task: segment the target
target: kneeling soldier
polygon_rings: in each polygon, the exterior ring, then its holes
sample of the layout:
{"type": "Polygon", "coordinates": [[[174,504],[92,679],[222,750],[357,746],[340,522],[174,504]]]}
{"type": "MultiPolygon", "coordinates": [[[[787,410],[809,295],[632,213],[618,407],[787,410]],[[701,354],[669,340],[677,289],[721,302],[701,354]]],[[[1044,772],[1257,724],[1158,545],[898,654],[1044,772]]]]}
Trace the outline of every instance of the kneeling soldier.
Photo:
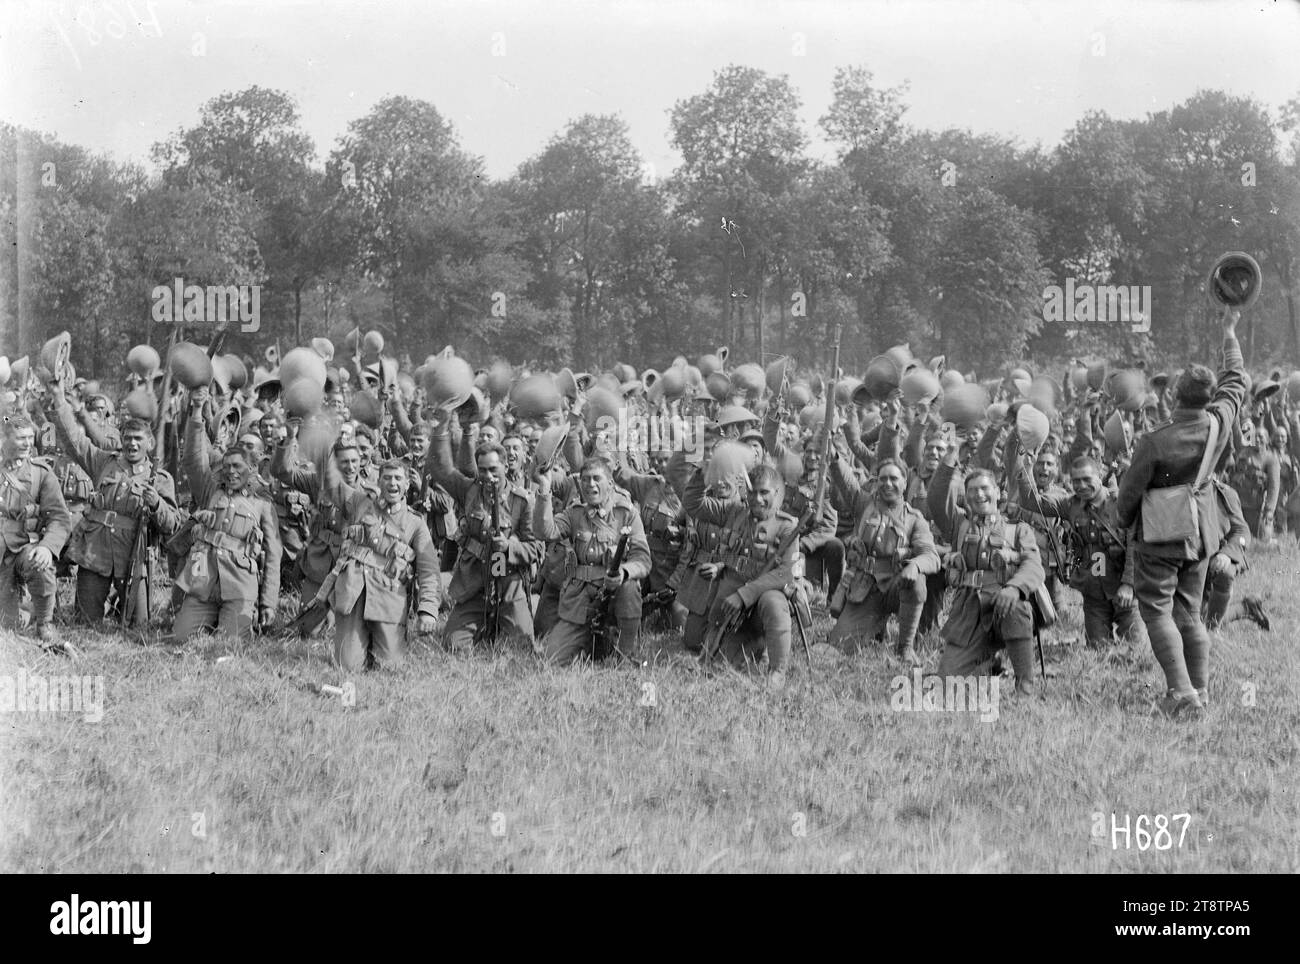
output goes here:
{"type": "MultiPolygon", "coordinates": [[[[213,472],[198,436],[204,430],[201,418],[191,418],[186,428],[185,465],[195,506],[192,546],[175,582],[185,595],[172,629],[175,640],[184,642],[202,630],[214,628],[225,635],[240,636],[250,633],[255,620],[263,629],[273,622],[278,605],[281,550],[278,522],[271,502],[252,496],[249,487],[254,470],[241,450],[233,448],[224,454],[219,470],[213,472]]],[[[201,391],[193,396],[193,403],[201,406],[201,391]]]]}
{"type": "MultiPolygon", "coordinates": [[[[120,451],[105,450],[93,444],[76,420],[61,389],[55,389],[55,423],[67,447],[94,481],[89,505],[72,534],[67,556],[77,564],[76,605],[79,618],[93,624],[102,619],[110,590],[116,590],[119,608],[124,610],[139,525],[152,525],[163,538],[173,535],[180,524],[173,479],[151,459],[155,436],[147,422],[131,418],[122,426],[120,451]]],[[[135,626],[145,626],[150,618],[146,606],[135,603],[135,626]]]]}
{"type": "MultiPolygon", "coordinates": [[[[1271,622],[1265,611],[1261,600],[1255,596],[1245,596],[1240,604],[1230,605],[1236,576],[1247,568],[1246,550],[1250,544],[1250,535],[1237,492],[1215,476],[1212,481],[1218,501],[1219,523],[1223,538],[1222,546],[1209,561],[1202,605],[1202,617],[1207,629],[1215,629],[1225,623],[1248,618],[1268,632],[1271,628],[1271,622]]],[[[1205,687],[1197,690],[1205,703],[1205,687]]]]}
{"type": "Polygon", "coordinates": [[[920,662],[913,647],[926,596],[926,576],[940,570],[940,563],[926,519],[904,500],[906,473],[901,464],[888,458],[877,466],[875,493],[862,490],[842,457],[834,459],[830,467],[831,476],[857,522],[847,542],[847,569],[829,608],[838,619],[827,640],[836,646],[854,638],[856,647],[862,638],[871,638],[882,632],[891,613],[898,612],[899,622],[897,653],[901,660],[914,666],[920,662]]]}
{"type": "Polygon", "coordinates": [[[19,583],[26,584],[32,598],[31,628],[45,646],[56,651],[67,651],[53,645],[54,635],[51,625],[56,593],[55,561],[68,539],[69,517],[51,460],[34,455],[35,427],[27,417],[19,415],[5,418],[0,441],[0,626],[15,628],[18,620],[19,583]]]}
{"type": "MultiPolygon", "coordinates": [[[[726,553],[730,547],[731,534],[719,523],[688,520],[688,535],[674,578],[679,588],[677,598],[687,611],[683,639],[686,651],[701,654],[708,625],[708,614],[713,604],[726,553]]],[[[745,506],[740,493],[747,491],[748,481],[742,466],[729,474],[718,474],[709,482],[710,468],[696,470],[705,477],[707,493],[729,506],[745,506]]]]}
{"type": "Polygon", "coordinates": [[[794,580],[793,566],[797,552],[798,521],[780,510],[784,497],[784,481],[779,471],[769,464],[761,464],[749,472],[750,493],[746,503],[730,504],[704,495],[704,479],[699,472],[692,478],[683,500],[687,514],[699,524],[717,523],[733,537],[708,621],[710,637],[722,631],[718,646],[732,665],[743,665],[747,659],[759,660],[766,652],[770,686],[775,689],[783,687],[791,650],[791,605],[784,589],[794,580]]]}
{"type": "Polygon", "coordinates": [[[1090,648],[1113,642],[1112,625],[1118,629],[1122,639],[1138,632],[1140,626],[1133,588],[1134,582],[1135,548],[1130,531],[1119,524],[1116,503],[1103,484],[1101,468],[1090,456],[1080,456],[1070,466],[1073,496],[1051,495],[1032,488],[1022,479],[1020,483],[1021,504],[1049,518],[1062,518],[1075,534],[1084,556],[1071,575],[1070,584],[1082,594],[1086,642],[1090,648]]]}
{"type": "Polygon", "coordinates": [[[528,490],[508,485],[503,447],[497,442],[480,443],[474,454],[478,477],[470,478],[453,466],[448,432],[449,412],[439,410],[432,424],[426,473],[459,504],[462,519],[457,535],[459,550],[448,590],[454,607],[444,632],[444,643],[452,649],[466,649],[482,639],[491,642],[497,627],[488,625],[488,591],[495,588],[497,620],[502,631],[532,641],[533,625],[526,585],[528,571],[540,558],[544,545],[533,536],[531,502],[528,490]]]}
{"type": "Polygon", "coordinates": [[[398,665],[405,655],[407,615],[415,595],[419,633],[432,633],[439,604],[440,582],[437,554],[424,520],[407,506],[405,498],[409,483],[405,463],[395,458],[382,464],[379,474],[380,497],[376,500],[363,490],[356,490],[347,498],[347,535],[327,593],[336,621],[335,658],[345,671],[354,671],[372,663],[382,667],[398,665]]]}
{"type": "Polygon", "coordinates": [[[545,541],[568,540],[576,560],[576,572],[561,590],[557,621],[541,642],[547,660],[566,665],[593,646],[591,627],[592,606],[603,587],[614,592],[612,604],[618,628],[613,646],[634,647],[642,618],[639,581],[650,572],[651,558],[639,512],[629,498],[613,486],[611,465],[598,455],[588,458],[581,468],[579,488],[583,502],[574,502],[558,515],[553,512],[550,473],[539,472],[534,476],[538,486],[533,523],[536,533],[545,541]],[[627,549],[617,576],[606,573],[623,530],[629,530],[627,549]]]}
{"type": "Polygon", "coordinates": [[[950,485],[956,453],[951,453],[938,471],[930,493],[931,507],[937,526],[953,549],[944,561],[950,586],[955,589],[948,618],[940,632],[945,645],[937,671],[939,676],[961,676],[989,673],[997,650],[1006,646],[1015,673],[1017,694],[1035,695],[1033,621],[1030,596],[1043,585],[1044,575],[1033,529],[1026,523],[1008,523],[999,511],[997,480],[989,469],[975,469],[964,480],[966,510],[957,509],[950,485]]]}

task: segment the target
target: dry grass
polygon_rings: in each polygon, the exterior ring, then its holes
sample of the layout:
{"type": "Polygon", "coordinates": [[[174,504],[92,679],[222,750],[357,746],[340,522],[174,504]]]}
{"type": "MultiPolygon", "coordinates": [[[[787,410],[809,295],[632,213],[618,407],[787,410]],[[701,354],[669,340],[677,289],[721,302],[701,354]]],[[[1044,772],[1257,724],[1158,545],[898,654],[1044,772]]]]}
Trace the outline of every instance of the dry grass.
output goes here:
{"type": "MultiPolygon", "coordinates": [[[[1274,632],[1239,621],[1215,636],[1210,716],[1202,725],[1150,719],[1149,710],[1160,676],[1146,644],[1099,656],[1064,641],[1079,627],[1078,604],[1066,605],[1063,631],[1050,638],[1048,697],[1040,703],[1003,698],[994,724],[964,713],[897,713],[890,709],[889,684],[900,668],[877,649],[848,659],[818,647],[814,690],[801,654],[787,691],[775,696],[741,673],[706,674],[660,635],[643,641],[644,667],[541,668],[530,651],[454,656],[421,641],[404,670],[357,675],[354,707],[317,692],[319,683],[341,684],[323,643],[209,640],[181,649],[88,632],[74,636],[83,654],[74,662],[43,656],[28,641],[0,632],[0,673],[99,674],[107,686],[102,723],[71,713],[4,713],[0,735],[0,870],[37,872],[774,871],[1075,872],[1079,871],[1296,872],[1300,867],[1296,626],[1300,551],[1261,553],[1237,590],[1269,595],[1274,632]],[[1143,852],[1093,836],[1095,813],[1192,814],[1183,846],[1143,852]],[[1244,683],[1257,687],[1253,706],[1243,705],[1244,683]]],[[[938,643],[928,637],[923,649],[933,667],[938,643]]]]}

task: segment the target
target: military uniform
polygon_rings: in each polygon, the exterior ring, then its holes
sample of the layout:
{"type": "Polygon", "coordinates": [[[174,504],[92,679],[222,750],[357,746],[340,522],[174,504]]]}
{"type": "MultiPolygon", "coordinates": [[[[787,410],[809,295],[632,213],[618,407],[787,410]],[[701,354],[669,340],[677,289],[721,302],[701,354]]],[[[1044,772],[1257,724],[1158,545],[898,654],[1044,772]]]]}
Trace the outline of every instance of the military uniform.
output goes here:
{"type": "Polygon", "coordinates": [[[1121,480],[1118,497],[1118,519],[1123,526],[1136,526],[1135,593],[1154,653],[1164,672],[1169,696],[1195,706],[1199,700],[1192,694],[1208,685],[1206,676],[1188,676],[1193,665],[1208,672],[1209,638],[1199,615],[1209,557],[1218,550],[1222,538],[1213,486],[1209,486],[1196,497],[1199,520],[1199,539],[1181,543],[1148,543],[1143,539],[1140,509],[1147,488],[1169,487],[1195,482],[1208,443],[1209,419],[1217,419],[1218,429],[1215,451],[1211,453],[1210,466],[1217,465],[1231,440],[1231,429],[1246,395],[1243,360],[1236,336],[1228,330],[1223,338],[1224,370],[1219,373],[1216,393],[1206,408],[1177,408],[1169,424],[1139,438],[1134,448],[1131,465],[1121,480]]]}
{"type": "Polygon", "coordinates": [[[1121,584],[1133,588],[1135,576],[1135,544],[1130,531],[1120,526],[1115,502],[1103,487],[1092,501],[1086,502],[1073,494],[1051,493],[1035,494],[1022,480],[1021,497],[1024,504],[1051,517],[1063,519],[1073,532],[1084,556],[1072,568],[1069,584],[1083,596],[1084,628],[1088,645],[1097,646],[1113,641],[1112,627],[1117,628],[1122,639],[1138,631],[1140,623],[1135,605],[1127,609],[1119,607],[1116,601],[1121,584]]]}
{"type": "MultiPolygon", "coordinates": [[[[549,543],[545,543],[535,587],[538,595],[536,610],[533,617],[534,632],[538,639],[544,637],[559,619],[559,605],[562,588],[571,579],[577,564],[571,546],[562,539],[549,543]]],[[[551,494],[553,514],[561,512],[572,502],[578,498],[578,478],[575,472],[553,480],[551,494]]],[[[534,491],[531,497],[538,498],[538,494],[534,491]]]]}
{"type": "Polygon", "coordinates": [[[406,622],[414,593],[418,613],[434,618],[437,614],[441,585],[435,548],[422,517],[403,503],[393,507],[376,501],[364,492],[353,493],[345,507],[349,522],[328,598],[336,618],[335,658],[346,671],[360,670],[369,658],[383,667],[399,664],[405,654],[406,622]]]}
{"type": "Polygon", "coordinates": [[[274,506],[279,527],[282,546],[281,581],[282,588],[296,587],[298,580],[298,562],[309,536],[313,506],[308,494],[286,483],[272,474],[260,474],[265,493],[274,506]]]}
{"type": "Polygon", "coordinates": [[[52,559],[56,561],[68,538],[70,521],[51,459],[43,456],[34,456],[21,462],[7,460],[0,465],[0,541],[3,545],[0,555],[0,626],[13,629],[17,627],[20,584],[25,584],[32,597],[32,626],[39,628],[49,626],[55,604],[56,580],[54,565],[38,571],[33,560],[33,550],[42,547],[49,550],[52,559]]]}
{"type": "MultiPolygon", "coordinates": [[[[799,546],[804,557],[805,576],[814,585],[820,587],[825,576],[828,596],[834,594],[841,580],[844,566],[845,546],[837,534],[840,520],[835,508],[829,503],[824,507],[822,517],[814,521],[813,528],[799,539],[799,546]]],[[[783,512],[797,520],[802,519],[815,497],[815,479],[797,479],[787,478],[784,493],[783,512]]],[[[778,467],[787,460],[787,453],[797,459],[803,458],[797,453],[792,453],[779,439],[780,423],[770,408],[763,424],[764,447],[778,467]]]]}
{"type": "Polygon", "coordinates": [[[964,511],[956,508],[953,482],[954,464],[945,461],[935,473],[929,500],[937,525],[958,558],[955,566],[947,570],[948,582],[953,591],[948,617],[940,631],[944,646],[937,672],[941,676],[986,675],[990,670],[997,650],[1006,647],[1016,675],[1017,689],[1033,686],[1033,619],[1030,597],[1043,583],[1044,576],[1034,532],[1028,524],[1008,522],[1000,512],[987,519],[968,520],[964,511]],[[999,618],[994,611],[994,599],[1005,586],[1016,590],[1019,596],[1005,615],[999,618]],[[936,497],[943,490],[949,494],[945,501],[936,497]]]}
{"type": "MultiPolygon", "coordinates": [[[[1004,459],[1007,499],[1004,512],[1009,520],[1027,522],[1034,531],[1045,575],[1045,585],[1055,606],[1060,607],[1059,586],[1066,564],[1063,540],[1065,536],[1062,525],[1055,514],[1049,519],[1040,506],[1027,498],[1026,493],[1036,492],[1048,503],[1064,505],[1072,498],[1072,493],[1054,479],[1044,490],[1038,487],[1036,480],[1025,478],[1018,459],[1020,444],[1017,433],[1012,433],[1006,445],[1004,459]]],[[[1109,628],[1101,639],[1109,639],[1109,628]]]]}
{"type": "MultiPolygon", "coordinates": [[[[707,618],[720,581],[707,579],[699,572],[700,566],[723,563],[733,546],[733,534],[721,524],[688,518],[687,535],[673,580],[678,588],[677,600],[686,608],[688,613],[684,633],[684,646],[690,652],[701,652],[708,625],[707,618]]],[[[743,506],[743,502],[736,496],[726,501],[727,506],[743,506]]]]}
{"type": "Polygon", "coordinates": [[[715,588],[707,620],[710,627],[720,626],[727,620],[721,604],[733,593],[738,594],[749,613],[735,632],[726,634],[720,643],[722,653],[733,665],[743,665],[748,658],[757,661],[766,652],[769,672],[783,672],[788,668],[791,645],[790,601],[785,590],[793,584],[798,520],[779,510],[770,520],[756,520],[745,502],[730,503],[704,495],[703,473],[697,473],[688,486],[684,503],[688,515],[701,525],[713,523],[731,535],[722,556],[725,566],[715,588]]]}
{"type": "Polygon", "coordinates": [[[461,511],[457,531],[458,554],[448,591],[454,606],[443,636],[448,646],[459,649],[469,647],[486,629],[486,592],[493,553],[493,536],[500,536],[507,541],[505,559],[497,561],[505,570],[494,574],[499,602],[499,620],[502,632],[533,641],[533,625],[527,584],[529,571],[540,559],[544,545],[533,536],[531,493],[523,487],[496,486],[498,532],[492,532],[492,504],[483,484],[454,469],[449,439],[444,426],[442,434],[432,434],[427,461],[429,475],[456,501],[461,511]]]}
{"type": "Polygon", "coordinates": [[[196,509],[206,509],[216,516],[210,526],[196,521],[191,532],[192,543],[175,582],[185,595],[173,627],[173,637],[183,642],[204,629],[214,628],[221,633],[239,637],[250,632],[261,608],[273,612],[278,608],[281,549],[278,523],[271,503],[252,494],[248,489],[231,494],[219,486],[208,467],[205,450],[195,437],[203,432],[201,421],[193,418],[187,428],[185,462],[196,509]]]}
{"type": "Polygon", "coordinates": [[[1218,499],[1220,523],[1223,541],[1218,551],[1227,557],[1231,565],[1219,573],[1207,573],[1202,605],[1202,618],[1207,628],[1216,629],[1225,621],[1231,600],[1236,575],[1248,568],[1246,553],[1250,543],[1250,532],[1242,512],[1237,491],[1216,477],[1212,482],[1218,499]]]}
{"type": "MultiPolygon", "coordinates": [[[[104,617],[104,608],[110,591],[116,589],[120,606],[126,603],[127,581],[132,573],[134,548],[140,524],[151,525],[162,538],[175,534],[180,522],[173,479],[147,456],[134,465],[117,452],[99,448],[87,437],[64,399],[56,402],[54,413],[58,429],[82,468],[94,479],[92,496],[81,520],[74,527],[66,554],[78,567],[76,601],[79,618],[94,624],[104,617]],[[152,511],[144,504],[140,485],[153,485],[161,501],[152,511]]],[[[147,625],[150,615],[143,599],[135,601],[135,625],[147,625]]]]}
{"type": "MultiPolygon", "coordinates": [[[[75,531],[82,518],[89,503],[93,488],[93,480],[72,456],[56,449],[53,455],[55,473],[69,513],[71,530],[75,531]]],[[[67,546],[58,561],[58,576],[70,576],[76,563],[69,558],[67,546]]]]}
{"type": "Polygon", "coordinates": [[[897,612],[899,620],[897,651],[906,658],[914,656],[914,644],[926,596],[926,577],[942,568],[927,522],[916,509],[904,502],[894,507],[886,506],[860,487],[843,460],[835,460],[829,468],[836,486],[850,503],[852,517],[857,520],[846,549],[846,571],[838,592],[831,600],[830,613],[837,618],[827,642],[842,646],[851,639],[855,645],[882,632],[891,613],[897,612]],[[916,567],[919,579],[899,580],[901,570],[909,562],[916,567]]]}
{"type": "Polygon", "coordinates": [[[628,492],[639,509],[652,560],[651,570],[644,583],[649,594],[672,588],[672,581],[683,548],[686,531],[686,516],[679,497],[663,477],[652,473],[644,474],[636,473],[625,465],[621,465],[616,472],[616,484],[628,492]]]}
{"type": "MultiPolygon", "coordinates": [[[[298,442],[295,435],[281,443],[273,457],[271,474],[274,480],[288,491],[305,494],[314,511],[306,518],[307,537],[298,555],[297,573],[301,599],[305,607],[315,597],[336,563],[344,541],[347,522],[344,507],[350,492],[336,475],[336,484],[330,484],[312,464],[298,458],[298,442]]],[[[304,628],[304,635],[314,632],[324,620],[324,615],[304,628]]]]}
{"type": "Polygon", "coordinates": [[[566,665],[592,647],[590,623],[593,614],[591,607],[601,589],[623,528],[631,528],[622,567],[627,577],[614,594],[612,605],[618,628],[615,645],[630,646],[635,644],[641,617],[641,600],[638,580],[645,578],[651,570],[651,557],[639,511],[625,493],[614,489],[608,504],[597,509],[574,501],[557,515],[549,498],[538,496],[534,510],[534,529],[548,543],[566,539],[573,552],[574,572],[561,591],[557,621],[541,641],[547,660],[566,665]]]}
{"type": "Polygon", "coordinates": [[[1273,537],[1274,521],[1281,490],[1281,464],[1276,452],[1253,445],[1238,454],[1231,484],[1239,495],[1242,514],[1253,535],[1257,538],[1267,540],[1273,537]]]}

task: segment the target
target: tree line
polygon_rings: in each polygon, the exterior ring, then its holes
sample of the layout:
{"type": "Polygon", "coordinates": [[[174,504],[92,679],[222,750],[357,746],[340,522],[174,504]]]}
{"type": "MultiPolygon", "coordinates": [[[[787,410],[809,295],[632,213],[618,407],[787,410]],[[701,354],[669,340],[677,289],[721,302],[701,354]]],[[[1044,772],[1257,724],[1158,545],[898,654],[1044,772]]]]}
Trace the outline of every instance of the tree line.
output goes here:
{"type": "Polygon", "coordinates": [[[886,346],[907,341],[917,355],[946,354],[951,366],[995,375],[1010,361],[1090,357],[1175,364],[1216,352],[1215,318],[1203,294],[1206,271],[1223,250],[1246,250],[1264,267],[1264,295],[1242,324],[1248,361],[1259,368],[1300,358],[1300,95],[1274,113],[1255,100],[1209,89],[1138,121],[1089,112],[1050,150],[963,130],[926,131],[907,124],[906,87],[881,88],[865,67],[840,68],[821,130],[836,151],[832,163],[811,159],[798,94],[787,78],[734,64],[717,72],[710,87],[669,110],[668,136],[682,163],[664,177],[653,176],[619,116],[579,116],[505,180],[492,180],[433,103],[390,96],[350,125],[321,163],[290,95],[257,86],[203,104],[197,123],[153,146],[153,173],[32,131],[0,124],[0,198],[6,257],[0,272],[0,354],[21,355],[57,331],[70,330],[81,367],[98,377],[122,370],[125,352],[140,341],[164,345],[168,332],[150,318],[150,292],[158,284],[261,285],[261,329],[231,337],[230,348],[260,357],[263,346],[376,328],[415,363],[449,343],[470,358],[597,371],[622,360],[656,367],[727,344],[739,359],[791,354],[807,365],[825,361],[834,327],[842,324],[845,368],[859,371],[886,346]],[[1151,286],[1150,331],[1123,325],[1068,326],[1044,320],[1044,288],[1070,279],[1081,285],[1151,286]]]}

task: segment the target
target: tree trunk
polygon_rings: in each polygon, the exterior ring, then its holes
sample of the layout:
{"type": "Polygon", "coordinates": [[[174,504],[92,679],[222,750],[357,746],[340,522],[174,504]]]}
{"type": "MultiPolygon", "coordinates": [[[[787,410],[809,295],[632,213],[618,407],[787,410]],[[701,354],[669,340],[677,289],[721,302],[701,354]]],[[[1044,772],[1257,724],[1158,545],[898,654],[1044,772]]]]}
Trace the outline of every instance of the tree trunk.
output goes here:
{"type": "Polygon", "coordinates": [[[303,337],[301,321],[302,301],[302,279],[294,278],[294,323],[295,345],[303,345],[303,337]]]}
{"type": "Polygon", "coordinates": [[[9,350],[15,355],[39,350],[35,320],[32,316],[33,287],[32,266],[35,251],[33,227],[34,208],[33,204],[34,186],[27,181],[34,139],[21,129],[16,138],[15,203],[15,277],[17,289],[14,301],[16,312],[15,336],[9,350]]]}

